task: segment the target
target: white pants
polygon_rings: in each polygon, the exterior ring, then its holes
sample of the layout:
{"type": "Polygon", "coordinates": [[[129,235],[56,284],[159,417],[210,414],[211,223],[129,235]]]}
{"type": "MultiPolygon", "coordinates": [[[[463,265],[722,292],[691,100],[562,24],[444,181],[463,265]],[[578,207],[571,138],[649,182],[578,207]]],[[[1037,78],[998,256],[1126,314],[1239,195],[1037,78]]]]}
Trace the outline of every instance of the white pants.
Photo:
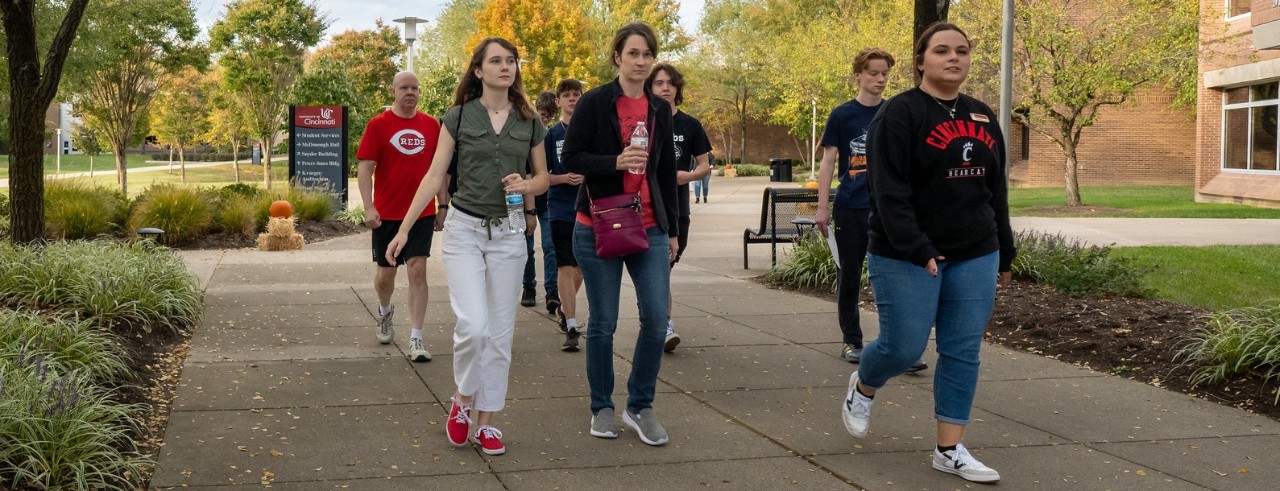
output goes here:
{"type": "Polygon", "coordinates": [[[488,225],[485,220],[454,210],[447,217],[443,229],[442,254],[450,291],[450,301],[457,320],[454,333],[453,359],[455,382],[461,396],[475,396],[473,408],[479,411],[494,412],[502,410],[505,404],[511,362],[515,315],[527,253],[524,234],[513,234],[505,221],[488,225]]]}

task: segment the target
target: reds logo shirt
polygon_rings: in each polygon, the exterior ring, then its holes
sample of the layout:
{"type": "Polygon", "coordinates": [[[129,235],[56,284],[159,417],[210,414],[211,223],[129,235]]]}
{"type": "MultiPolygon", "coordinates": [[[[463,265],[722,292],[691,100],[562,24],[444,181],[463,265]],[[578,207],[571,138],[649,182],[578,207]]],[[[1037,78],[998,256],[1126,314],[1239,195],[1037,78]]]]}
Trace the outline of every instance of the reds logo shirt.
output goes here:
{"type": "MultiPolygon", "coordinates": [[[[421,112],[416,112],[413,118],[403,118],[388,110],[371,119],[361,140],[357,153],[357,159],[375,161],[373,202],[384,220],[403,220],[418,187],[430,167],[438,142],[440,126],[437,120],[421,112]]],[[[427,205],[421,216],[434,215],[435,209],[434,201],[427,205]]]]}

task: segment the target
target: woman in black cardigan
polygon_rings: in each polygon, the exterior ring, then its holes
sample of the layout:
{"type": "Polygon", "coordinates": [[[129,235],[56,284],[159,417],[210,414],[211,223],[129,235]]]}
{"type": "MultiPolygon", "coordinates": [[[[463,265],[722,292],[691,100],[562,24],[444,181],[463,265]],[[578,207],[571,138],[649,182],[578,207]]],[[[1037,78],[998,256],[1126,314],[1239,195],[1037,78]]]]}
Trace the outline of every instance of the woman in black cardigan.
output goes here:
{"type": "Polygon", "coordinates": [[[657,52],[657,40],[650,26],[635,22],[618,30],[612,44],[612,59],[619,75],[610,83],[586,92],[579,102],[561,154],[567,170],[585,177],[577,202],[577,223],[574,231],[573,250],[584,277],[590,312],[587,335],[587,370],[591,393],[591,435],[603,438],[616,438],[618,433],[611,396],[614,388],[613,337],[617,324],[622,273],[624,264],[634,284],[638,300],[640,327],[628,387],[628,402],[621,419],[649,445],[663,445],[669,438],[654,416],[652,407],[663,348],[668,309],[670,262],[675,256],[677,235],[677,205],[671,110],[665,101],[649,92],[645,83],[657,52]],[[647,251],[621,257],[603,258],[597,255],[590,208],[591,200],[623,194],[639,195],[649,246],[647,251]],[[650,132],[647,147],[631,144],[632,131],[642,121],[650,132]]]}

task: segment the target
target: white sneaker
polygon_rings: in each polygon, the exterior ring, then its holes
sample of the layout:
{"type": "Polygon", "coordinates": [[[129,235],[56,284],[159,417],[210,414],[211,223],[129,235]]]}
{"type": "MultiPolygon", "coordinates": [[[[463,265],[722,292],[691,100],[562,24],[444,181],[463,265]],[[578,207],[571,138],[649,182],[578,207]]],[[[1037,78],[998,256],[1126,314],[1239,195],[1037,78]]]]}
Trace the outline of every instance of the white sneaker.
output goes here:
{"type": "Polygon", "coordinates": [[[988,467],[972,456],[962,444],[957,444],[957,449],[944,452],[940,452],[935,448],[932,465],[934,469],[957,475],[969,481],[983,483],[989,483],[999,481],[1000,477],[997,471],[988,467]]]}
{"type": "Polygon", "coordinates": [[[410,348],[408,357],[411,361],[420,363],[431,361],[431,355],[425,347],[420,338],[410,338],[410,348]]]}
{"type": "Polygon", "coordinates": [[[851,376],[845,401],[842,405],[842,414],[845,427],[849,434],[856,438],[862,438],[866,436],[868,430],[870,413],[873,400],[858,393],[856,389],[858,382],[858,373],[856,370],[851,376]]]}
{"type": "Polygon", "coordinates": [[[392,326],[392,320],[394,313],[394,305],[392,305],[386,314],[378,316],[376,332],[377,339],[380,344],[387,344],[391,343],[394,334],[394,330],[392,326]]]}
{"type": "Polygon", "coordinates": [[[664,344],[664,352],[673,352],[680,342],[681,340],[679,335],[674,332],[672,320],[668,320],[664,344]]]}

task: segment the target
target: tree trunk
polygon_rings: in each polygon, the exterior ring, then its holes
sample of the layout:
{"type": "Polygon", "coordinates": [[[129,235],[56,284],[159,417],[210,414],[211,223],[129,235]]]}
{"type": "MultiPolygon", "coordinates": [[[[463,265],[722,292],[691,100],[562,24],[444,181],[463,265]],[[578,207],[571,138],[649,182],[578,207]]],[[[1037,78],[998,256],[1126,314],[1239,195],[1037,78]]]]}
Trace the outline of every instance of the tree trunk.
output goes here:
{"type": "Polygon", "coordinates": [[[271,190],[271,159],[272,143],[271,138],[264,138],[261,140],[263,157],[263,162],[262,169],[264,174],[263,181],[265,190],[271,190]]]}
{"type": "Polygon", "coordinates": [[[1069,206],[1081,206],[1082,203],[1079,190],[1077,166],[1077,157],[1075,144],[1071,144],[1064,148],[1065,160],[1065,185],[1067,204],[1069,206]]]}
{"type": "Polygon", "coordinates": [[[168,145],[168,155],[168,173],[173,176],[173,165],[174,159],[173,161],[174,148],[172,144],[168,145]]]}
{"type": "Polygon", "coordinates": [[[180,179],[182,183],[186,184],[185,169],[185,148],[179,144],[178,151],[180,162],[180,179]]]}
{"type": "Polygon", "coordinates": [[[113,153],[115,157],[118,184],[120,184],[122,193],[128,196],[127,179],[127,157],[124,146],[113,146],[113,153]]]}
{"type": "Polygon", "coordinates": [[[232,139],[233,169],[235,177],[235,183],[240,184],[240,172],[238,156],[239,142],[234,138],[232,139]]]}
{"type": "Polygon", "coordinates": [[[43,205],[44,183],[43,148],[44,114],[56,94],[66,57],[85,10],[88,0],[72,0],[67,6],[67,12],[51,42],[44,60],[40,59],[37,48],[35,22],[35,1],[0,1],[0,20],[3,24],[10,88],[9,134],[10,156],[10,238],[15,243],[28,243],[42,238],[45,218],[43,205]]]}
{"type": "MultiPolygon", "coordinates": [[[[912,43],[914,44],[929,25],[939,21],[945,21],[947,18],[950,0],[914,0],[914,17],[912,43]]],[[[919,85],[919,74],[916,70],[912,70],[916,84],[919,85]]]]}
{"type": "Polygon", "coordinates": [[[950,4],[949,0],[914,0],[914,7],[913,42],[918,39],[925,29],[932,23],[946,20],[950,4]]]}
{"type": "Polygon", "coordinates": [[[89,155],[90,160],[89,173],[89,177],[92,178],[94,174],[94,160],[95,156],[92,154],[89,155]]]}

